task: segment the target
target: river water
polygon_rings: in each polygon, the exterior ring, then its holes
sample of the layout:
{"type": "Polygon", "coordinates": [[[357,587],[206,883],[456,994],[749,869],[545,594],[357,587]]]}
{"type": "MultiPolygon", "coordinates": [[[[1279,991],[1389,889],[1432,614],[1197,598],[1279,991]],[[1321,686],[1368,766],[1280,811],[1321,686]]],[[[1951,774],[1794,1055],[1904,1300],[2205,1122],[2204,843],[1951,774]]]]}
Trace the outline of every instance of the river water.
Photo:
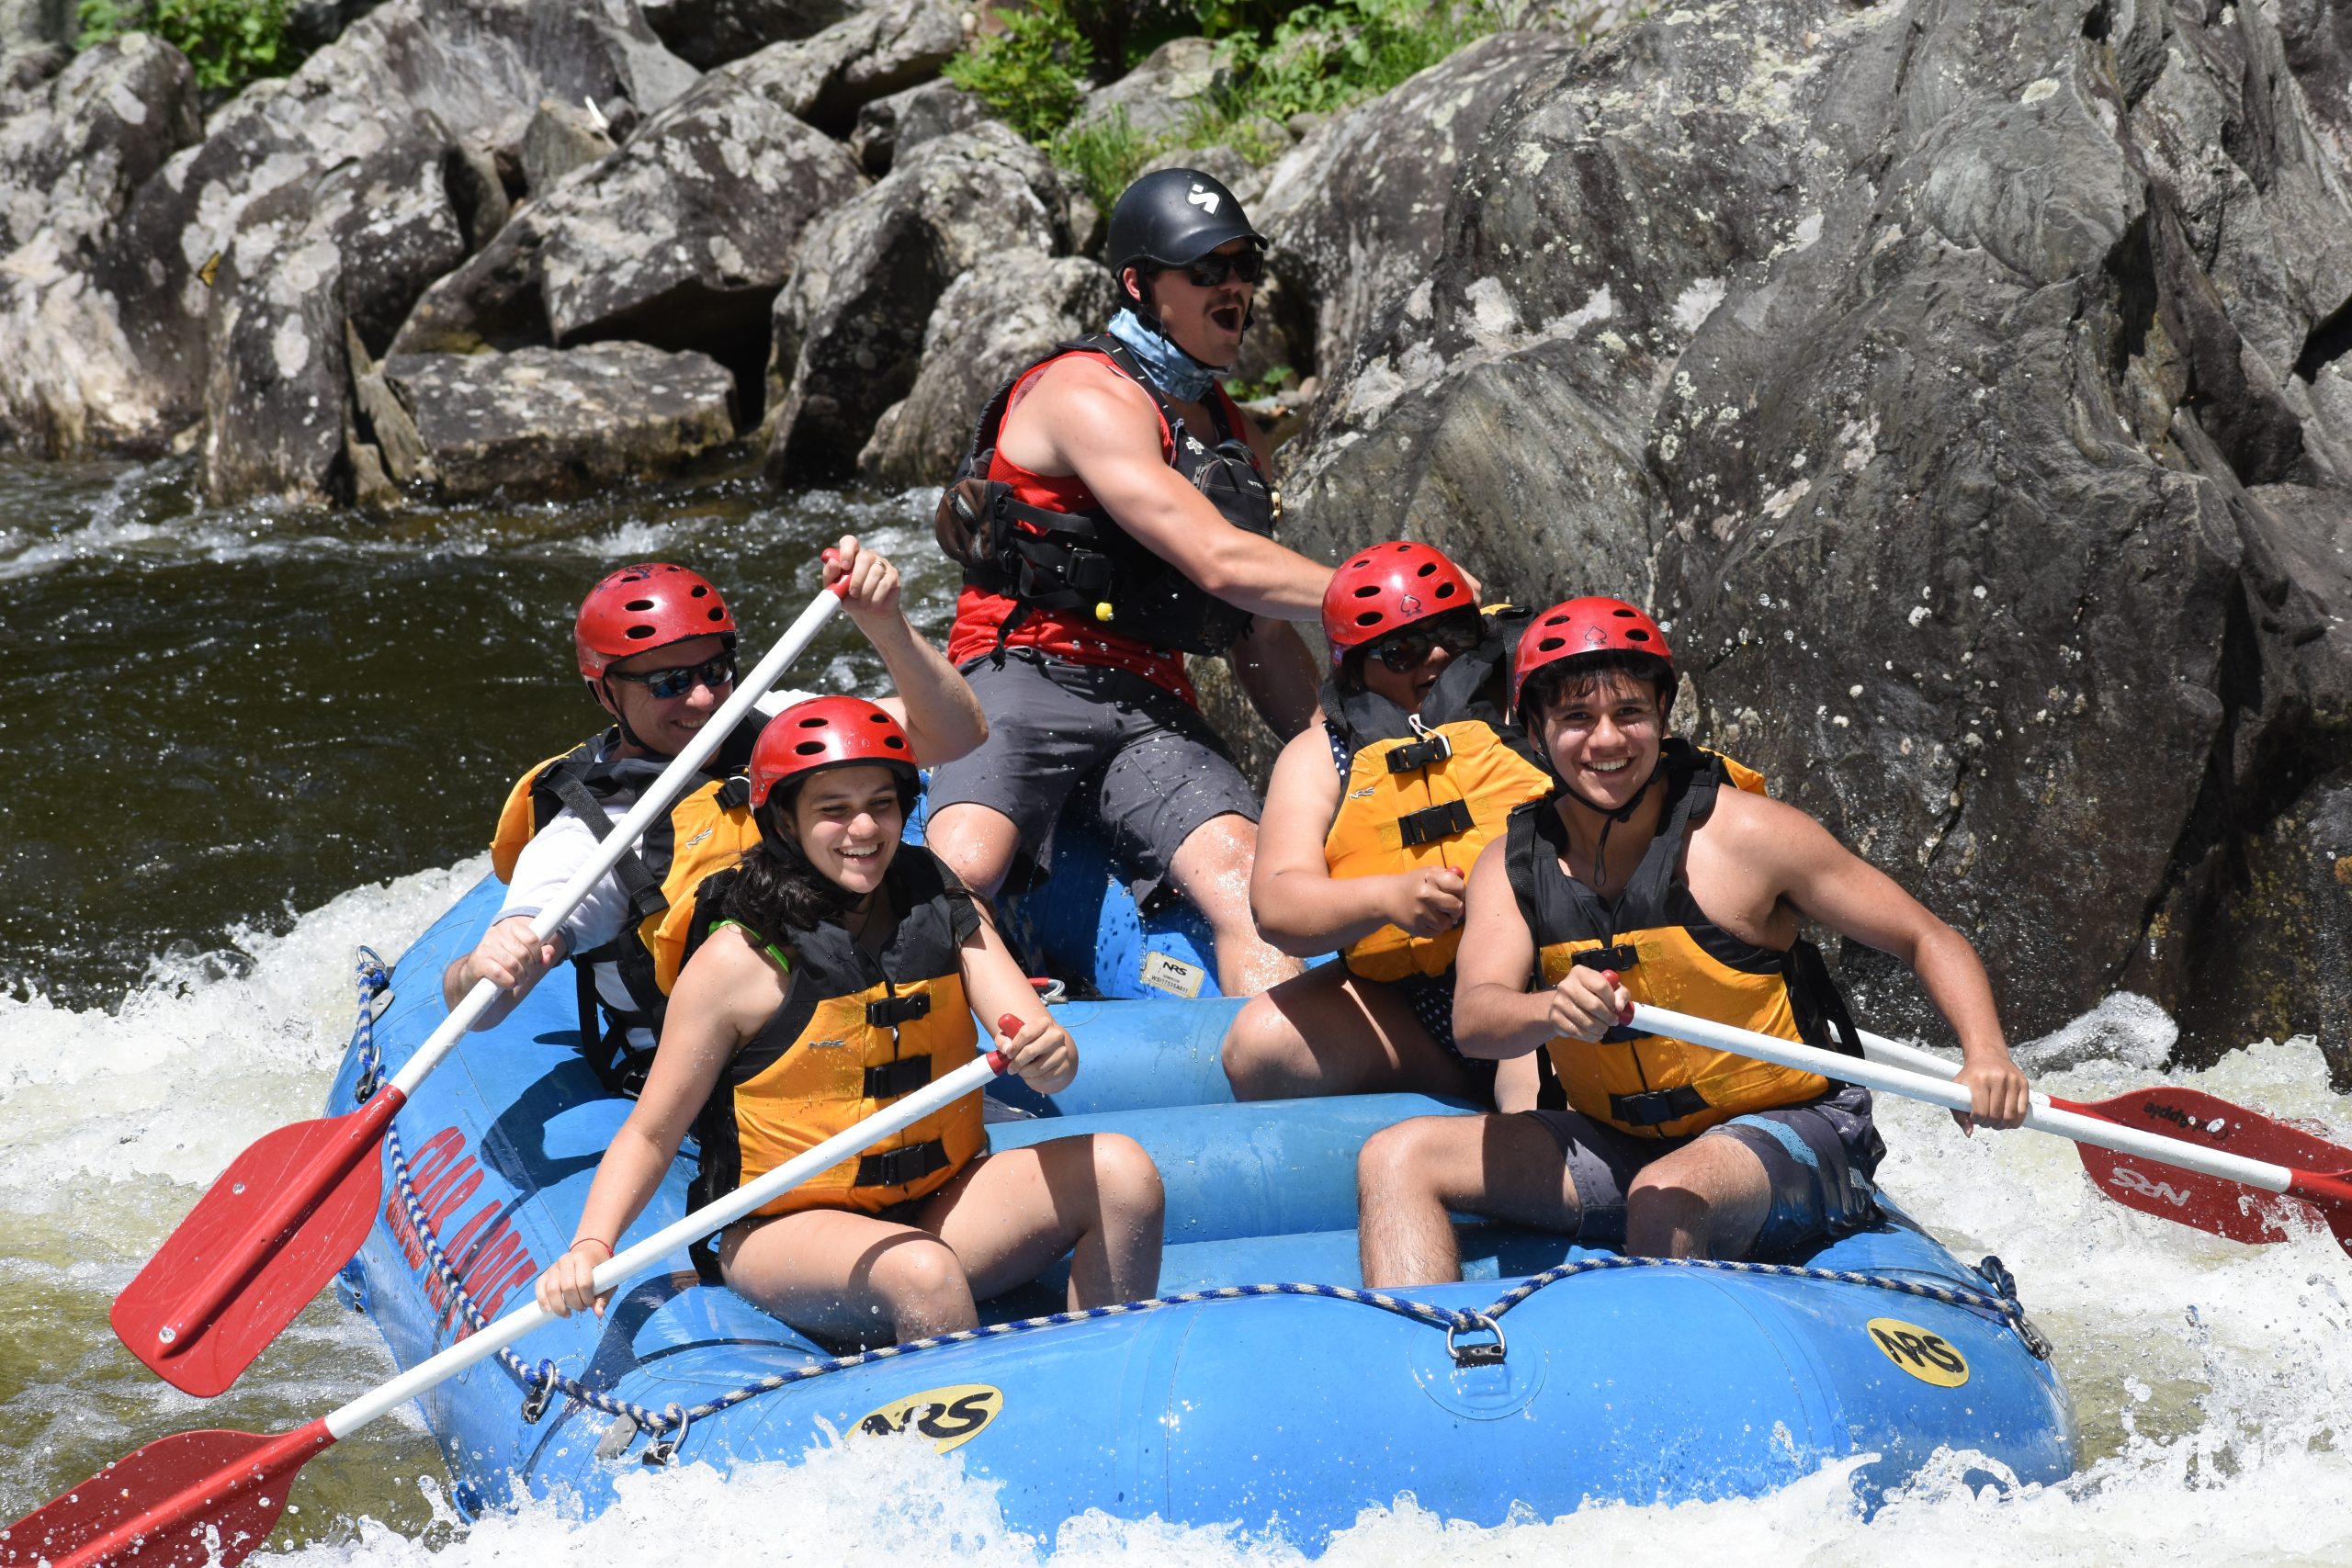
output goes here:
{"type": "MultiPolygon", "coordinates": [[[[443,512],[387,525],[309,513],[198,508],[180,466],[0,464],[0,1520],[15,1517],[143,1441],[202,1425],[281,1430],[338,1404],[394,1370],[367,1323],[323,1296],[227,1396],[204,1404],[156,1382],[111,1337],[107,1305],[219,1170],[254,1137],[317,1111],[351,1027],[350,948],[364,941],[391,958],[485,869],[489,823],[512,776],[596,725],[570,665],[567,617],[587,582],[614,563],[653,556],[693,560],[723,584],[755,645],[779,630],[815,590],[814,547],[843,530],[877,541],[908,569],[917,624],[940,632],[953,584],[930,546],[923,496],[768,496],[748,482],[512,513],[443,512]]],[[[2083,1471],[2057,1487],[1968,1490],[1958,1458],[1863,1521],[1838,1468],[1765,1499],[1668,1507],[1608,1506],[1485,1530],[1445,1521],[1402,1496],[1338,1540],[1327,1561],[1346,1565],[1710,1557],[1792,1563],[2352,1563],[2352,1261],[2323,1237],[2245,1248],[2121,1209],[2093,1190],[2066,1145],[2026,1134],[1961,1137],[1940,1112],[1883,1100],[1889,1189],[1961,1255],[2001,1254],[2057,1352],[2084,1427],[2083,1471]]],[[[461,1526],[447,1506],[434,1446],[413,1419],[390,1418],[307,1466],[274,1545],[298,1563],[582,1563],[661,1560],[881,1565],[946,1552],[975,1565],[1119,1562],[1270,1568],[1299,1558],[1241,1529],[1182,1530],[1085,1517],[1042,1542],[1006,1530],[988,1486],[919,1443],[857,1442],[727,1481],[704,1469],[635,1477],[621,1506],[589,1522],[555,1502],[461,1526]]],[[[2163,1078],[2352,1135],[2352,1104],[2331,1092],[2313,1041],[2256,1042],[2202,1074],[2165,1069],[2172,1026],[2147,1002],[2121,995],[2019,1055],[2051,1091],[2089,1100],[2163,1078]]],[[[793,683],[858,690],[879,668],[840,622],[793,683]]]]}

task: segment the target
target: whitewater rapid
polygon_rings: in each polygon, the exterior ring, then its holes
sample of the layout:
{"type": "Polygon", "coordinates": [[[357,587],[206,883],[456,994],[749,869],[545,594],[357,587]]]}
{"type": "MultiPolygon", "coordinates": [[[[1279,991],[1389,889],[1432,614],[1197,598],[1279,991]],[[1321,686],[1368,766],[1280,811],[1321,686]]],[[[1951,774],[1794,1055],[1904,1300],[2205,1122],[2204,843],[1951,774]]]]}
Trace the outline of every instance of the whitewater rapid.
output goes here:
{"type": "MultiPolygon", "coordinates": [[[[2015,1270],[2029,1311],[2052,1339],[2083,1426],[2083,1470],[2059,1486],[1968,1489],[1963,1455],[1902,1489],[1868,1522],[1855,1511],[1841,1464],[1769,1498],[1660,1507],[1610,1506],[1483,1529],[1444,1521],[1404,1496],[1340,1537],[1324,1560],[1334,1564],[1493,1563],[1716,1556],[1789,1563],[2249,1563],[2352,1562],[2352,1261],[2323,1235],[2245,1248],[2126,1210],[2095,1192],[2066,1144],[2025,1134],[1963,1138],[1939,1111],[1881,1100],[1890,1155],[1881,1179],[1918,1219],[1965,1258],[1996,1251],[2015,1270]]],[[[270,1128],[317,1113],[352,1024],[351,949],[365,941],[390,959],[483,872],[480,860],[345,893],[274,932],[241,932],[236,953],[162,958],[115,1008],[63,1009],[39,996],[0,1002],[0,1513],[12,1517],[142,1440],[204,1424],[270,1429],[316,1415],[395,1371],[366,1322],[323,1296],[230,1395],[208,1407],[156,1383],[111,1339],[106,1305],[233,1154],[270,1128]]],[[[633,1476],[618,1506],[590,1521],[558,1499],[462,1525],[448,1506],[431,1440],[413,1419],[390,1421],[309,1466],[276,1541],[288,1563],[537,1563],[892,1564],[944,1553],[970,1567],[1150,1562],[1157,1568],[1279,1568],[1303,1559],[1249,1528],[1181,1530],[1082,1516],[1043,1542],[1007,1529],[988,1484],[918,1441],[851,1441],[788,1465],[633,1476]]],[[[2151,1003],[2119,994],[2064,1031],[2018,1049],[2041,1088],[2089,1100],[2162,1078],[2352,1136],[2352,1105],[2332,1093],[2314,1042],[2256,1043],[2206,1073],[2164,1071],[2172,1025],[2151,1003]]]]}

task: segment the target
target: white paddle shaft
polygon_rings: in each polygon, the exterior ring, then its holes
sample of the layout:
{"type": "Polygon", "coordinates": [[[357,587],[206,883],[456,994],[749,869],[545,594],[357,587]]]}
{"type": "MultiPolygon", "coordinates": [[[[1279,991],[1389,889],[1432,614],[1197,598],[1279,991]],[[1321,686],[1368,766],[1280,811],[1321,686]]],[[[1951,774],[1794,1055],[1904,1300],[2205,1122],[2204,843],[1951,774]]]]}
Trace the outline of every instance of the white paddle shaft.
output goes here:
{"type": "MultiPolygon", "coordinates": [[[[598,852],[576,871],[554,899],[532,919],[533,939],[544,943],[697,777],[702,765],[819,634],[841,604],[835,592],[823,589],[752,671],[740,677],[731,694],[598,846],[598,852]]],[[[496,982],[486,977],[477,981],[452,1011],[416,1051],[390,1084],[405,1100],[501,994],[496,982]]]]}
{"type": "MultiPolygon", "coordinates": [[[[1939,1077],[1752,1032],[1695,1016],[1635,1003],[1632,1021],[1636,1028],[1962,1111],[1972,1109],[1971,1092],[1950,1080],[1960,1069],[1925,1053],[1874,1036],[1865,1036],[1864,1046],[1900,1057],[1928,1057],[1939,1077]]],[[[2033,1093],[2026,1128],[2274,1192],[2287,1191],[2296,1174],[2287,1168],[2206,1148],[2052,1106],[2046,1095],[2033,1093]]]]}
{"type": "MultiPolygon", "coordinates": [[[[874,1144],[980,1089],[1002,1069],[999,1055],[989,1052],[714,1202],[694,1212],[610,1258],[594,1271],[594,1283],[600,1295],[684,1246],[719,1230],[806,1180],[862,1152],[874,1144]]],[[[533,1302],[331,1413],[324,1420],[328,1430],[338,1440],[503,1348],[556,1317],[533,1302]]]]}

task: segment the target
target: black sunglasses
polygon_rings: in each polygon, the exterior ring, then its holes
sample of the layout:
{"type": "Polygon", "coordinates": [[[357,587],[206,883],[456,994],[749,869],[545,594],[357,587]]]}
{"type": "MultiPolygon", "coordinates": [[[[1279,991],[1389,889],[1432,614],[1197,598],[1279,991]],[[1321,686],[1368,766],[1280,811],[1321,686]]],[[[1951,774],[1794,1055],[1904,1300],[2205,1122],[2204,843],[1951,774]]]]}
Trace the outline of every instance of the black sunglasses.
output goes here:
{"type": "Polygon", "coordinates": [[[1405,673],[1420,667],[1434,648],[1456,656],[1475,649],[1483,637],[1483,626],[1476,621],[1457,618],[1453,613],[1427,624],[1406,627],[1379,640],[1367,649],[1367,657],[1377,658],[1391,672],[1405,673]]]}
{"type": "Polygon", "coordinates": [[[1222,286],[1229,275],[1246,284],[1256,284],[1262,276],[1265,264],[1262,253],[1251,247],[1237,254],[1210,253],[1189,263],[1183,269],[1190,282],[1196,287],[1207,288],[1222,286]]]}
{"type": "Polygon", "coordinates": [[[673,699],[691,692],[697,683],[709,686],[715,691],[733,683],[737,670],[734,653],[728,650],[700,664],[629,673],[608,668],[606,677],[641,684],[651,697],[662,700],[673,699]]]}

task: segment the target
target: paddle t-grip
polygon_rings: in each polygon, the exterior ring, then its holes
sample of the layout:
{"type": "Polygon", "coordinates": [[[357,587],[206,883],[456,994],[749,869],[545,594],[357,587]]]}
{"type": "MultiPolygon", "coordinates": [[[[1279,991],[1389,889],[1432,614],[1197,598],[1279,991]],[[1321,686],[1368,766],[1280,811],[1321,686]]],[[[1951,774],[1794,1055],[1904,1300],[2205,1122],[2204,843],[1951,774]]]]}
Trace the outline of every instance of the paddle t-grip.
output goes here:
{"type": "MultiPolygon", "coordinates": [[[[997,1021],[997,1030],[1000,1035],[1010,1036],[1017,1034],[1023,1026],[1023,1021],[1016,1014],[1006,1010],[997,1021]]],[[[1009,1060],[1001,1050],[992,1050],[986,1055],[1001,1076],[1009,1070],[1009,1060]]]]}
{"type": "MultiPolygon", "coordinates": [[[[1612,989],[1621,986],[1622,982],[1618,972],[1612,969],[1602,969],[1601,974],[1604,980],[1612,989]]],[[[1620,1025],[1629,1025],[1633,1021],[1634,1014],[1633,1004],[1629,1001],[1620,1014],[1617,1021],[1620,1025]]]]}

